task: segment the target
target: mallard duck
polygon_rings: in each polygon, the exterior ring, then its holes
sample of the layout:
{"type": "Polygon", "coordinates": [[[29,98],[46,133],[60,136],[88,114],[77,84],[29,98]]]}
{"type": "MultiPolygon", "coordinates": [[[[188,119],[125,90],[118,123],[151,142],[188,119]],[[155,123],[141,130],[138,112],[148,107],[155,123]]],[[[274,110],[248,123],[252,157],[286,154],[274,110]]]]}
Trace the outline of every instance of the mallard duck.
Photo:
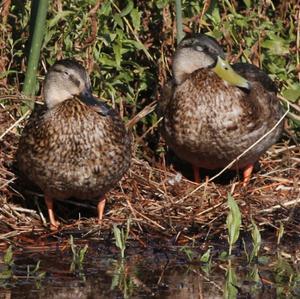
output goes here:
{"type": "MultiPolygon", "coordinates": [[[[162,133],[167,143],[177,156],[193,165],[195,181],[200,183],[199,168],[212,169],[222,169],[239,156],[272,128],[283,117],[283,111],[276,95],[276,87],[268,75],[254,65],[241,63],[231,66],[224,59],[223,51],[215,39],[203,34],[196,34],[182,39],[175,53],[172,66],[173,78],[166,86],[160,105],[160,110],[163,114],[162,133]]],[[[244,185],[248,183],[255,161],[273,144],[277,141],[282,132],[283,125],[282,123],[235,163],[231,168],[244,170],[244,185]]]]}
{"type": "Polygon", "coordinates": [[[56,229],[59,225],[55,218],[53,208],[53,199],[64,199],[72,197],[82,200],[97,200],[98,218],[100,223],[102,219],[105,205],[105,193],[116,185],[130,166],[131,156],[131,138],[117,112],[106,104],[92,96],[90,79],[84,67],[74,60],[62,60],[55,63],[49,70],[45,78],[44,91],[45,106],[41,109],[35,108],[29,119],[20,139],[16,157],[19,169],[28,179],[36,184],[44,193],[50,221],[51,229],[56,229]]]}

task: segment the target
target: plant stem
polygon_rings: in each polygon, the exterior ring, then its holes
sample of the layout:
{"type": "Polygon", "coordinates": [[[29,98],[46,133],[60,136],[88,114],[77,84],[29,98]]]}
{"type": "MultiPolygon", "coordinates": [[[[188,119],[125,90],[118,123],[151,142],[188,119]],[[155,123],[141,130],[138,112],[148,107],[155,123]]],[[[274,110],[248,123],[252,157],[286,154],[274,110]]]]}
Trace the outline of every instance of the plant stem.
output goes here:
{"type": "Polygon", "coordinates": [[[181,41],[184,36],[183,30],[182,19],[182,13],[181,0],[175,0],[176,10],[176,19],[177,37],[177,45],[181,41]]]}
{"type": "MultiPolygon", "coordinates": [[[[40,51],[42,44],[44,36],[46,19],[48,7],[48,0],[38,0],[38,3],[34,0],[32,2],[31,17],[31,21],[34,26],[31,37],[31,42],[29,56],[28,61],[28,65],[25,77],[25,81],[23,87],[23,91],[24,95],[30,97],[35,94],[36,80],[36,76],[40,54],[40,51]],[[35,10],[35,6],[37,9],[35,10]]],[[[32,101],[26,103],[32,108],[32,101]]]]}

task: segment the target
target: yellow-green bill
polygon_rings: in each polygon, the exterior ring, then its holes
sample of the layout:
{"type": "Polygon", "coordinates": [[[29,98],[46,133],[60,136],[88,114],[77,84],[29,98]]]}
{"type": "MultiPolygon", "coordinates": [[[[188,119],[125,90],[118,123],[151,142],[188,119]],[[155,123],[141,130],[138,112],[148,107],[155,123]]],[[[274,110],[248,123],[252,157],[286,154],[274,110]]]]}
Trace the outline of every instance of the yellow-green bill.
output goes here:
{"type": "Polygon", "coordinates": [[[234,71],[228,62],[224,60],[219,56],[216,64],[213,70],[220,78],[229,83],[236,86],[248,89],[250,89],[250,84],[248,80],[241,76],[236,72],[234,71]]]}

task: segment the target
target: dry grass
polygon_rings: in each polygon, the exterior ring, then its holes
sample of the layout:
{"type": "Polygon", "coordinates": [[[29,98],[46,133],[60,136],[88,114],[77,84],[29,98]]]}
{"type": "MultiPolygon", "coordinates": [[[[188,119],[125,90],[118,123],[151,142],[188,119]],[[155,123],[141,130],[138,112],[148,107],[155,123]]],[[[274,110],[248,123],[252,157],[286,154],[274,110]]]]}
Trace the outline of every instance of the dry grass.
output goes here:
{"type": "MultiPolygon", "coordinates": [[[[94,206],[87,202],[78,203],[70,201],[66,203],[57,203],[58,215],[62,217],[61,221],[65,222],[59,233],[74,231],[81,232],[87,236],[102,232],[110,232],[113,223],[125,223],[130,216],[133,220],[131,235],[143,245],[148,238],[155,239],[164,238],[171,241],[175,244],[184,244],[194,240],[204,240],[225,236],[225,220],[227,213],[227,195],[230,191],[237,201],[242,212],[244,229],[249,225],[252,217],[261,227],[278,229],[281,221],[284,225],[286,234],[297,235],[299,231],[300,173],[300,148],[294,145],[289,145],[286,141],[274,146],[260,161],[261,170],[254,174],[248,186],[244,188],[236,176],[226,183],[220,184],[208,180],[200,186],[190,181],[173,169],[172,165],[163,164],[164,159],[151,165],[135,155],[131,169],[119,185],[107,195],[109,199],[104,222],[101,227],[96,223],[94,206]],[[78,218],[78,212],[82,211],[82,215],[93,216],[84,218],[78,218]]],[[[1,116],[0,139],[1,150],[0,159],[0,238],[3,246],[8,242],[32,242],[34,236],[46,237],[57,233],[49,232],[46,223],[47,215],[43,201],[35,200],[43,195],[28,186],[23,186],[17,181],[13,165],[14,155],[19,137],[19,130],[26,120],[16,118],[18,106],[20,99],[18,95],[6,96],[12,103],[2,108],[1,116]]],[[[150,105],[141,115],[151,112],[154,108],[150,105]]],[[[139,115],[132,122],[138,121],[139,115]]]]}

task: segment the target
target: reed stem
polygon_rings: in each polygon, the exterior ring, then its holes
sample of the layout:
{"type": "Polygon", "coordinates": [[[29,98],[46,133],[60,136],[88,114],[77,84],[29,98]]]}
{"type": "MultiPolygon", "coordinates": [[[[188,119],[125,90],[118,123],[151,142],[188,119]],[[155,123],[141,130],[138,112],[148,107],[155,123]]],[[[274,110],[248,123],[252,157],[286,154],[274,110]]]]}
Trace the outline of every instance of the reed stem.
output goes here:
{"type": "Polygon", "coordinates": [[[176,10],[176,20],[177,38],[177,45],[181,41],[184,36],[183,30],[182,17],[182,11],[181,0],[175,0],[176,10]]]}
{"type": "MultiPolygon", "coordinates": [[[[30,50],[28,60],[28,65],[25,77],[23,88],[23,94],[28,97],[31,97],[35,95],[36,81],[36,75],[39,62],[41,48],[45,32],[45,26],[47,14],[48,6],[48,0],[33,0],[31,10],[31,24],[33,25],[33,29],[31,32],[30,40],[31,38],[30,50]]],[[[26,101],[26,104],[33,108],[33,101],[26,101]]]]}

